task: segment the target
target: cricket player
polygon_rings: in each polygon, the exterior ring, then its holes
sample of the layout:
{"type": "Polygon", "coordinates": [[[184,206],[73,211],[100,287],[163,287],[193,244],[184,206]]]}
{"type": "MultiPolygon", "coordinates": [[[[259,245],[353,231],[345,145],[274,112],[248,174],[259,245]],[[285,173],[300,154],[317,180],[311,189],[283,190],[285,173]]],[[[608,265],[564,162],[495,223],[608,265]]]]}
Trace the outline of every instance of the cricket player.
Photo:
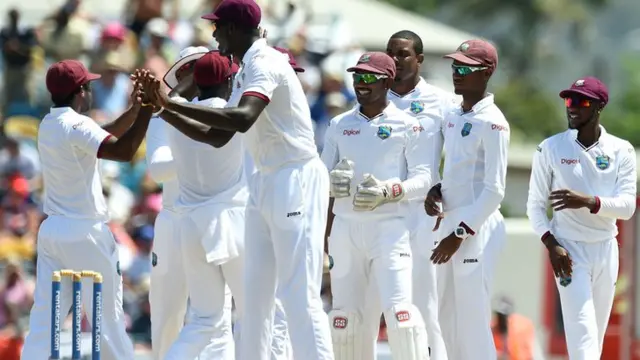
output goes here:
{"type": "Polygon", "coordinates": [[[250,181],[250,199],[246,214],[246,250],[245,315],[242,332],[240,360],[269,360],[270,354],[275,292],[278,285],[289,325],[294,358],[307,360],[334,359],[327,316],[323,310],[320,294],[323,260],[323,238],[328,208],[329,178],[315,148],[313,129],[306,97],[294,71],[281,53],[267,45],[265,39],[261,38],[258,28],[261,18],[261,10],[253,0],[224,0],[213,13],[203,17],[216,23],[214,34],[223,55],[231,55],[242,60],[242,69],[236,77],[229,103],[223,110],[199,105],[180,104],[159,93],[155,102],[167,109],[203,123],[216,132],[245,133],[247,147],[251,154],[257,170],[250,181]]]}
{"type": "MultiPolygon", "coordinates": [[[[49,357],[51,335],[51,279],[53,272],[63,269],[88,270],[100,273],[103,277],[102,349],[104,358],[110,360],[133,359],[134,350],[125,328],[125,320],[122,305],[122,282],[118,264],[118,252],[115,240],[107,225],[108,213],[98,171],[98,158],[127,162],[131,160],[145,136],[153,109],[140,91],[140,83],[134,84],[134,105],[115,121],[102,127],[91,119],[80,114],[89,110],[92,99],[90,82],[101,77],[90,72],[77,60],[65,60],[51,65],[46,75],[46,84],[54,105],[41,122],[38,134],[38,149],[42,165],[44,188],[44,212],[48,217],[40,226],[37,242],[37,280],[33,305],[30,315],[29,333],[26,338],[21,359],[45,359],[49,357]]],[[[72,303],[71,279],[66,279],[62,288],[60,308],[65,315],[72,303]]],[[[85,284],[82,295],[84,306],[89,318],[92,319],[92,290],[90,284],[85,284]]]]}
{"type": "MultiPolygon", "coordinates": [[[[167,109],[162,109],[156,114],[176,129],[168,132],[170,148],[175,161],[179,191],[176,207],[180,214],[180,247],[177,255],[182,256],[192,315],[164,359],[193,359],[208,345],[211,359],[235,359],[230,317],[225,291],[227,283],[233,294],[239,318],[242,319],[244,304],[243,288],[244,216],[248,195],[242,159],[244,155],[242,141],[231,132],[219,131],[184,117],[167,109]]],[[[226,104],[234,71],[229,58],[222,56],[217,52],[208,52],[195,61],[193,68],[193,79],[198,88],[199,97],[193,102],[203,106],[223,108],[226,104]]]]}
{"type": "Polygon", "coordinates": [[[408,201],[415,198],[423,199],[430,184],[433,161],[423,155],[431,152],[431,143],[417,120],[387,100],[387,93],[396,75],[396,68],[392,58],[381,51],[363,54],[357,64],[347,70],[353,74],[355,92],[359,106],[333,119],[326,133],[322,159],[330,174],[334,218],[329,237],[329,252],[335,264],[331,271],[333,309],[329,314],[336,360],[376,359],[376,344],[381,312],[386,320],[390,349],[395,360],[428,360],[427,334],[420,312],[412,303],[412,262],[409,230],[407,226],[408,201]],[[371,286],[378,290],[369,296],[371,286]]]}
{"type": "MultiPolygon", "coordinates": [[[[148,171],[153,180],[163,185],[163,208],[158,215],[155,222],[155,235],[153,247],[154,255],[149,298],[151,307],[152,338],[154,359],[164,359],[169,348],[177,338],[184,323],[188,300],[188,293],[182,256],[175,256],[181,252],[179,226],[180,216],[175,207],[175,203],[178,197],[178,186],[175,160],[167,137],[172,127],[158,117],[152,117],[146,136],[146,155],[148,171]]],[[[179,59],[164,76],[163,80],[169,89],[174,89],[182,79],[192,77],[195,61],[210,51],[205,47],[187,47],[180,52],[179,59]]],[[[191,85],[178,93],[172,92],[170,97],[184,101],[190,101],[196,96],[197,90],[192,80],[191,85]]],[[[228,317],[231,322],[231,293],[227,290],[228,302],[228,317]]],[[[206,348],[201,359],[208,359],[206,348]]]]}
{"type": "Polygon", "coordinates": [[[555,273],[561,304],[568,354],[571,359],[586,360],[600,360],[606,330],[612,308],[619,266],[616,219],[629,220],[636,209],[636,186],[637,178],[635,150],[629,142],[607,133],[600,123],[600,115],[609,100],[607,87],[599,80],[593,77],[585,77],[574,82],[570,88],[559,93],[565,102],[569,129],[542,141],[534,155],[527,207],[527,214],[535,230],[548,250],[550,261],[555,273]],[[550,221],[546,215],[549,203],[554,212],[550,221]]]}
{"type": "MultiPolygon", "coordinates": [[[[410,30],[403,30],[392,35],[387,44],[387,54],[395,60],[397,74],[388,94],[388,99],[398,107],[416,118],[432,142],[432,152],[423,154],[433,166],[431,184],[436,184],[440,182],[439,166],[443,147],[442,125],[444,116],[454,106],[454,95],[426,82],[420,75],[421,66],[424,60],[422,39],[410,30]]],[[[438,301],[436,267],[429,259],[435,244],[439,240],[436,232],[432,231],[435,225],[435,218],[426,216],[422,210],[424,198],[417,198],[411,204],[410,228],[413,257],[413,303],[417,306],[425,321],[428,337],[431,360],[447,360],[447,355],[438,318],[438,301]]]]}
{"type": "Polygon", "coordinates": [[[509,138],[509,125],[502,113],[495,104],[493,94],[487,93],[487,84],[498,63],[497,50],[489,43],[482,40],[469,40],[460,45],[456,52],[445,57],[452,59],[454,93],[462,95],[462,104],[448,112],[444,119],[444,145],[445,157],[442,181],[431,189],[425,201],[425,209],[428,214],[442,220],[438,244],[432,253],[431,260],[438,265],[439,318],[449,360],[496,359],[496,350],[490,328],[490,290],[496,258],[506,239],[504,220],[498,209],[504,196],[509,138]],[[438,202],[442,202],[443,212],[440,211],[438,202]]]}

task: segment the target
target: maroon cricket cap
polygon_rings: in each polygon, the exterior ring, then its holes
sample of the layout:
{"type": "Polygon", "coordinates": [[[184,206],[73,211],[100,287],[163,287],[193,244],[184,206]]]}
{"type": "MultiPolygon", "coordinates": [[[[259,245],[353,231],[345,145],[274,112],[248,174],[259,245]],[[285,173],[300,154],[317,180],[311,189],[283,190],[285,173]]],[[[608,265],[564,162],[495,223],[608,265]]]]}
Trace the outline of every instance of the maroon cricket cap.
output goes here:
{"type": "Polygon", "coordinates": [[[560,92],[559,95],[562,98],[566,98],[574,94],[582,95],[588,98],[600,101],[605,105],[608,103],[609,97],[608,89],[604,83],[595,77],[584,77],[574,82],[571,87],[560,92]]]}
{"type": "Polygon", "coordinates": [[[233,23],[237,25],[249,28],[257,28],[261,21],[261,10],[258,4],[253,0],[223,0],[212,13],[202,16],[202,18],[216,22],[219,21],[233,23]]]}
{"type": "Polygon", "coordinates": [[[393,59],[385,53],[381,52],[369,52],[362,55],[358,61],[357,65],[347,69],[348,72],[362,71],[377,74],[386,75],[391,78],[395,78],[396,72],[396,66],[393,59]]]}
{"type": "Polygon", "coordinates": [[[490,43],[484,40],[475,39],[473,40],[469,40],[461,44],[455,52],[444,56],[446,58],[450,58],[466,65],[485,66],[494,71],[498,64],[498,56],[496,48],[490,43]]]}
{"type": "Polygon", "coordinates": [[[50,65],[46,75],[46,87],[52,96],[61,97],[69,96],[81,86],[92,80],[100,79],[101,75],[90,73],[84,65],[79,60],[64,60],[50,65]]]}
{"type": "Polygon", "coordinates": [[[212,51],[196,60],[194,67],[194,80],[197,85],[202,86],[212,86],[224,83],[227,79],[238,71],[238,66],[232,62],[228,57],[223,56],[217,51],[212,51]]]}
{"type": "Polygon", "coordinates": [[[296,61],[294,56],[293,55],[290,50],[280,47],[273,46],[275,47],[273,48],[284,54],[288,56],[288,60],[290,65],[291,65],[295,72],[305,72],[305,69],[299,66],[296,61]]]}

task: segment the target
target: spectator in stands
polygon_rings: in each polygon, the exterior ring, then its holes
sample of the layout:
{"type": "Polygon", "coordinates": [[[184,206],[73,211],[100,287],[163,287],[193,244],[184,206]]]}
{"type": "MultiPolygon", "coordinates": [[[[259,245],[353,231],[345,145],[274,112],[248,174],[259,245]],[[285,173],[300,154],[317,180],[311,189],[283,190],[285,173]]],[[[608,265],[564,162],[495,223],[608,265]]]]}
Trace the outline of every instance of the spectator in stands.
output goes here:
{"type": "Polygon", "coordinates": [[[535,329],[532,321],[523,316],[513,312],[513,304],[512,300],[506,297],[500,297],[494,307],[494,312],[492,326],[492,330],[498,356],[498,360],[529,360],[534,358],[535,344],[535,329]]]}
{"type": "Polygon", "coordinates": [[[107,58],[107,54],[111,52],[118,52],[120,65],[124,71],[129,72],[133,69],[135,64],[137,51],[137,46],[132,39],[129,31],[125,26],[118,22],[111,22],[105,26],[102,30],[98,45],[92,53],[90,62],[92,72],[97,73],[101,72],[107,58]]]}
{"type": "Polygon", "coordinates": [[[21,329],[20,319],[28,315],[33,302],[33,292],[34,288],[33,283],[27,280],[23,276],[23,270],[19,259],[15,258],[10,258],[5,261],[4,274],[4,284],[0,292],[0,329],[4,329],[8,326],[12,326],[18,329],[21,329]]]}
{"type": "Polygon", "coordinates": [[[171,57],[170,50],[170,45],[168,44],[169,34],[169,24],[165,19],[159,18],[155,18],[148,22],[145,31],[145,35],[141,40],[141,44],[145,51],[142,54],[142,60],[143,68],[150,70],[152,74],[158,78],[162,78],[170,68],[169,61],[171,57]]]}
{"type": "Polygon", "coordinates": [[[17,139],[11,137],[7,137],[5,143],[5,147],[0,152],[0,174],[4,176],[10,176],[15,174],[19,174],[29,180],[30,180],[37,176],[39,171],[39,164],[37,163],[31,158],[22,153],[21,149],[21,145],[17,139]]]}
{"type": "Polygon", "coordinates": [[[30,105],[30,95],[29,86],[31,75],[31,53],[33,48],[37,43],[36,37],[33,29],[29,27],[23,29],[20,25],[20,12],[16,9],[11,9],[8,13],[8,25],[0,30],[0,46],[2,46],[3,70],[3,77],[4,97],[1,101],[0,108],[6,116],[23,113],[14,107],[30,105]]]}
{"type": "Polygon", "coordinates": [[[90,48],[89,43],[90,23],[82,16],[77,16],[77,11],[80,4],[79,0],[69,0],[49,19],[45,20],[40,30],[40,41],[45,52],[45,56],[53,61],[60,61],[66,59],[80,59],[81,56],[87,53],[90,48]]]}
{"type": "Polygon", "coordinates": [[[35,240],[41,218],[40,213],[38,209],[30,196],[29,185],[26,179],[20,176],[13,176],[9,182],[9,189],[2,199],[0,206],[0,258],[15,257],[19,257],[26,260],[31,258],[35,251],[35,240]]]}
{"type": "Polygon", "coordinates": [[[135,229],[132,237],[137,247],[138,251],[128,269],[123,269],[125,275],[128,279],[130,284],[135,287],[146,277],[150,276],[152,264],[152,249],[154,233],[154,227],[150,224],[145,224],[135,229]]]}
{"type": "Polygon", "coordinates": [[[93,115],[90,117],[100,123],[112,119],[116,118],[128,108],[130,101],[130,95],[132,90],[131,81],[123,64],[120,52],[115,51],[111,51],[105,54],[104,60],[100,72],[101,78],[92,83],[93,101],[93,115]]]}
{"type": "Polygon", "coordinates": [[[172,12],[165,17],[172,21],[178,20],[180,0],[128,0],[127,4],[125,7],[125,17],[129,19],[129,27],[135,34],[139,38],[151,20],[157,18],[163,18],[163,8],[166,2],[171,2],[172,6],[172,12]]]}

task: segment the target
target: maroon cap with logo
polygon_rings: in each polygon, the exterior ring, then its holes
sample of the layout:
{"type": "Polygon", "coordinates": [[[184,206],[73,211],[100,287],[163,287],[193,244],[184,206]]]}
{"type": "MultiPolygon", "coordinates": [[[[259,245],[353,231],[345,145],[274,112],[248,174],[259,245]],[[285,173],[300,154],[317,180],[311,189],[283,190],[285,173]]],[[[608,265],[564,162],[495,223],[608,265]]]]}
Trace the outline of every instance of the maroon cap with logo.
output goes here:
{"type": "Polygon", "coordinates": [[[81,86],[92,80],[100,79],[101,75],[90,73],[84,65],[79,60],[64,60],[59,62],[52,64],[48,70],[46,76],[46,87],[52,96],[61,97],[69,96],[81,86]]]}
{"type": "Polygon", "coordinates": [[[604,104],[607,104],[609,99],[608,89],[604,83],[595,77],[584,77],[574,82],[571,87],[560,92],[559,95],[561,98],[565,98],[569,97],[573,94],[581,95],[591,99],[600,101],[604,104]]]}
{"type": "Polygon", "coordinates": [[[356,66],[351,67],[346,70],[349,72],[364,72],[385,75],[391,78],[395,78],[396,72],[396,66],[393,59],[385,53],[381,52],[368,52],[361,56],[356,66]]]}
{"type": "Polygon", "coordinates": [[[451,54],[445,55],[445,58],[450,58],[466,65],[479,66],[486,66],[494,71],[498,64],[498,56],[496,48],[490,43],[484,40],[474,39],[476,40],[469,40],[461,44],[455,52],[451,54]]]}
{"type": "Polygon", "coordinates": [[[196,61],[194,67],[194,80],[197,85],[202,86],[213,86],[223,84],[227,79],[238,71],[238,66],[227,57],[223,56],[217,51],[213,51],[206,54],[197,60],[196,61]]]}
{"type": "Polygon", "coordinates": [[[296,61],[294,56],[293,55],[290,50],[280,47],[273,46],[275,47],[273,48],[284,54],[288,56],[288,60],[290,65],[291,65],[295,72],[305,72],[305,69],[299,66],[296,61]]]}
{"type": "Polygon", "coordinates": [[[255,0],[223,0],[212,13],[202,16],[202,18],[216,22],[219,21],[229,23],[231,23],[248,28],[257,28],[261,21],[261,11],[260,7],[255,0]]]}

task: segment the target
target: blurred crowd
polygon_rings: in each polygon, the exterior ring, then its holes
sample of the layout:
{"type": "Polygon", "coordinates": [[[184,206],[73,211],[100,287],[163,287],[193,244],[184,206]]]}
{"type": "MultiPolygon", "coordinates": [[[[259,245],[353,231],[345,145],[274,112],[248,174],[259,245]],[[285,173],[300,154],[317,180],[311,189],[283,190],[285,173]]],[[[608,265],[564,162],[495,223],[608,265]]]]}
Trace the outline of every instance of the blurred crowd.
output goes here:
{"type": "MultiPolygon", "coordinates": [[[[38,124],[51,105],[44,83],[44,74],[51,63],[64,59],[78,59],[103,77],[93,83],[93,108],[88,115],[100,123],[115,119],[129,106],[131,89],[129,75],[133,69],[143,67],[161,77],[177,59],[179,51],[186,46],[206,46],[215,50],[212,24],[198,17],[214,8],[219,0],[204,1],[192,19],[179,19],[176,0],[132,0],[127,3],[121,19],[104,19],[98,14],[86,13],[80,0],[67,0],[63,5],[53,11],[35,27],[25,26],[21,21],[21,11],[18,7],[8,11],[0,32],[2,55],[0,59],[0,199],[0,359],[10,359],[18,344],[14,341],[23,335],[33,296],[37,231],[44,218],[40,200],[42,187],[36,141],[38,124]]],[[[162,188],[148,177],[143,144],[133,162],[124,164],[107,161],[101,163],[102,184],[111,215],[110,226],[120,246],[120,263],[124,284],[124,305],[130,331],[139,348],[150,347],[149,278],[152,265],[153,223],[162,206],[162,188]]],[[[346,69],[349,64],[355,63],[364,50],[350,40],[348,30],[343,26],[339,38],[333,33],[339,18],[310,22],[309,15],[291,2],[278,12],[265,8],[264,24],[270,44],[289,48],[304,71],[299,76],[306,92],[317,131],[316,139],[320,151],[326,125],[331,118],[351,107],[355,98],[346,69]]],[[[322,291],[327,297],[330,292],[328,287],[322,291]]]]}

